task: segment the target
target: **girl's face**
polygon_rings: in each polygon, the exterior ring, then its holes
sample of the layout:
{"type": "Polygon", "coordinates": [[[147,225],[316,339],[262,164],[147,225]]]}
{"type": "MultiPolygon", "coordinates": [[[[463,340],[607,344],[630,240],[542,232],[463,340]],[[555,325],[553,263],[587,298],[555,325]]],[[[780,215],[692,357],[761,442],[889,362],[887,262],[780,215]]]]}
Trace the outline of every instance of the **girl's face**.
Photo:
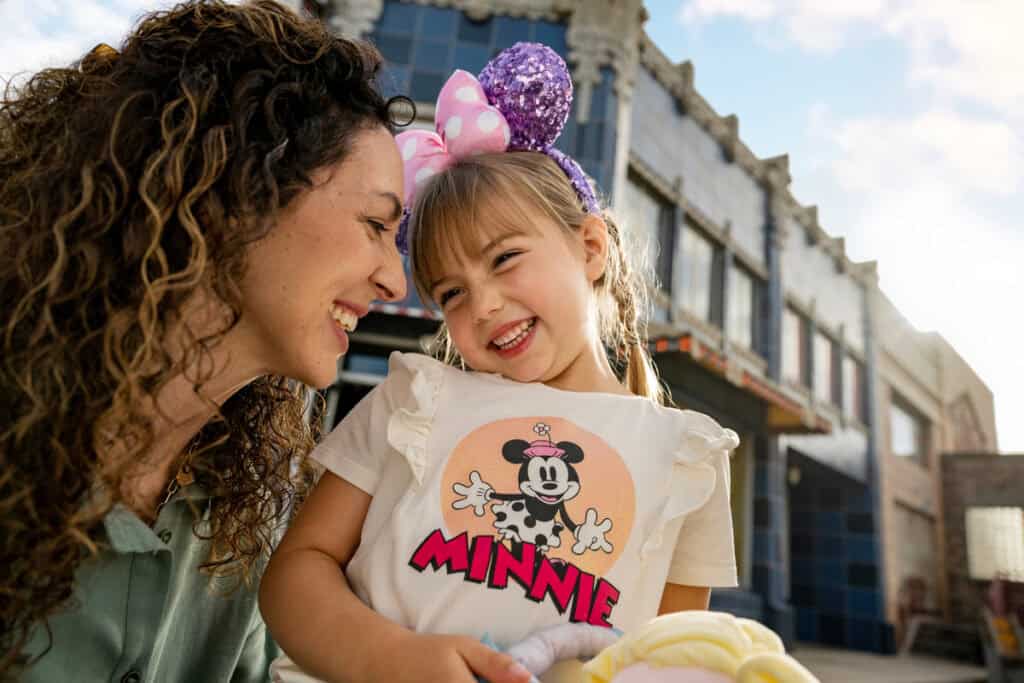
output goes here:
{"type": "Polygon", "coordinates": [[[574,390],[594,390],[604,352],[600,342],[593,284],[603,273],[607,244],[607,229],[602,220],[589,216],[578,230],[569,233],[542,214],[522,215],[522,230],[504,232],[486,242],[476,255],[452,254],[442,268],[440,280],[429,285],[432,298],[441,306],[453,344],[467,364],[474,370],[495,373],[520,382],[542,382],[574,390]]]}
{"type": "Polygon", "coordinates": [[[348,335],[373,300],[397,301],[405,296],[406,282],[395,240],[403,193],[402,163],[394,140],[384,127],[378,127],[358,133],[346,158],[333,166],[322,168],[312,175],[313,185],[282,210],[268,236],[252,246],[242,284],[243,306],[240,322],[231,335],[243,357],[256,364],[261,373],[282,374],[319,388],[335,381],[337,358],[348,350],[348,335]]]}

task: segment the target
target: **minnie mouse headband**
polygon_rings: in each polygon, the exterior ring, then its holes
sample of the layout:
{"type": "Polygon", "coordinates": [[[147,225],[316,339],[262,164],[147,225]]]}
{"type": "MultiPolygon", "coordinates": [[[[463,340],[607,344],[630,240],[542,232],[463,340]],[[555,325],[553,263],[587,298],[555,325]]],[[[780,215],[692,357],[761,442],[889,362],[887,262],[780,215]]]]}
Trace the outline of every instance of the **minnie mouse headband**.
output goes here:
{"type": "Polygon", "coordinates": [[[409,210],[419,189],[432,176],[450,167],[462,159],[481,153],[511,151],[536,151],[550,156],[566,174],[588,212],[599,213],[599,205],[593,189],[577,162],[553,146],[569,117],[573,95],[573,86],[565,63],[555,51],[543,44],[520,42],[501,52],[486,65],[477,78],[463,70],[457,70],[447,81],[439,94],[435,113],[435,132],[416,130],[401,133],[396,138],[404,163],[405,198],[406,208],[399,230],[398,243],[401,251],[407,254],[409,210]]]}

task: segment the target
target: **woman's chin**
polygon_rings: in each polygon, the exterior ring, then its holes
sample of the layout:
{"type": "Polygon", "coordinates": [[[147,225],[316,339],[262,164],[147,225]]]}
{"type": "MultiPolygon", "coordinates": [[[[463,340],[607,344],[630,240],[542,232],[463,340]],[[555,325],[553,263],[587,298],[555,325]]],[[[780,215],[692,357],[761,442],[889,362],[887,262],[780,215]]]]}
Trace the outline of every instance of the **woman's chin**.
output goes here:
{"type": "Polygon", "coordinates": [[[334,383],[337,379],[337,375],[336,366],[333,366],[327,371],[318,372],[307,381],[305,383],[312,388],[320,390],[325,389],[334,383]]]}
{"type": "Polygon", "coordinates": [[[295,368],[293,373],[287,375],[312,388],[320,390],[328,387],[337,380],[339,360],[343,354],[330,355],[325,353],[322,358],[314,361],[308,361],[295,368]]]}

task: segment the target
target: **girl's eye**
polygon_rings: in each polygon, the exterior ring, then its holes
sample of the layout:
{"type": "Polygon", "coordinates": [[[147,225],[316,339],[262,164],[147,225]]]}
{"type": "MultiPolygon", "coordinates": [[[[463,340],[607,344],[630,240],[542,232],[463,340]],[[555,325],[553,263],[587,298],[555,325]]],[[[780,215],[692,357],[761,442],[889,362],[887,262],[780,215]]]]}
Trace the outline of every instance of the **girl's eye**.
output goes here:
{"type": "Polygon", "coordinates": [[[388,230],[387,226],[380,222],[372,219],[366,219],[366,223],[379,235],[385,234],[388,230]]]}
{"type": "Polygon", "coordinates": [[[443,291],[438,298],[438,302],[442,308],[461,292],[461,288],[453,288],[443,291]]]}
{"type": "Polygon", "coordinates": [[[508,251],[500,254],[494,259],[494,267],[497,267],[517,256],[521,254],[521,251],[508,251]]]}

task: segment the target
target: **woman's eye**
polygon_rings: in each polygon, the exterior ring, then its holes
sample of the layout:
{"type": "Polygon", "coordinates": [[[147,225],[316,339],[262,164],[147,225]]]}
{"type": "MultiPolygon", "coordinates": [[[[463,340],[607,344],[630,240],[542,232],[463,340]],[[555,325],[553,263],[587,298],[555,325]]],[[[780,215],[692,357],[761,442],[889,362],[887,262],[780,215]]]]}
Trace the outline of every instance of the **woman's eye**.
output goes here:
{"type": "Polygon", "coordinates": [[[366,222],[377,234],[382,235],[387,232],[388,228],[382,223],[378,221],[371,219],[367,219],[366,222]]]}

